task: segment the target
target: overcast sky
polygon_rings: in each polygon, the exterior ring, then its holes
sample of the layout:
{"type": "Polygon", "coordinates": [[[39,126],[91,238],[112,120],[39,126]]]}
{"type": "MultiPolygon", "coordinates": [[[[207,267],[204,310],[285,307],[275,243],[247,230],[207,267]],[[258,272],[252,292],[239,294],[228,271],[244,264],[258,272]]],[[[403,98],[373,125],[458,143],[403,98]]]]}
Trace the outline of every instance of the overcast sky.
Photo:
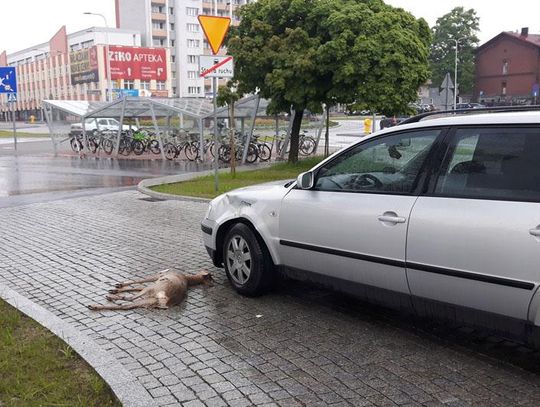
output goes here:
{"type": "MultiPolygon", "coordinates": [[[[110,26],[115,26],[114,0],[1,0],[0,12],[2,19],[0,26],[0,52],[6,50],[10,53],[48,41],[62,25],[66,25],[67,32],[70,33],[93,26],[104,26],[103,19],[97,16],[82,15],[86,11],[104,14],[110,26]]],[[[523,27],[529,27],[531,33],[540,33],[540,0],[517,0],[513,2],[493,0],[385,0],[389,4],[404,8],[416,16],[425,18],[430,26],[434,25],[437,18],[447,13],[456,6],[463,6],[467,8],[474,8],[480,18],[480,36],[481,43],[488,40],[502,31],[512,31],[519,30],[523,27]]]]}

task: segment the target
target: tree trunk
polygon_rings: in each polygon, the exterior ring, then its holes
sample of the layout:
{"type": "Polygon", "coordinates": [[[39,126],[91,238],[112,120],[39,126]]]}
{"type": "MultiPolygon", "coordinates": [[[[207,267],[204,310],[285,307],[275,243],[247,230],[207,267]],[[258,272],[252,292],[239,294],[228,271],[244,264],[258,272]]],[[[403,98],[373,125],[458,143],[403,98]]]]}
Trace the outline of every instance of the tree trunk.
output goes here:
{"type": "Polygon", "coordinates": [[[288,163],[298,163],[299,139],[299,134],[301,126],[304,110],[301,110],[295,110],[295,113],[293,121],[290,138],[290,145],[289,156],[288,163]]]}

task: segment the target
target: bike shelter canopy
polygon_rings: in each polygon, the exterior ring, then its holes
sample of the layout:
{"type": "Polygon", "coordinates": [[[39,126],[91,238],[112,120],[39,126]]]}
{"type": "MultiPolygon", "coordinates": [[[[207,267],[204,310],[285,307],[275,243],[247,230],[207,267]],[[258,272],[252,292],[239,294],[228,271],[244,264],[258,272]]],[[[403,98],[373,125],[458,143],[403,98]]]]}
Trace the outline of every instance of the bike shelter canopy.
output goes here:
{"type": "MultiPolygon", "coordinates": [[[[179,128],[185,129],[186,121],[193,132],[199,134],[202,148],[205,131],[210,134],[214,131],[207,119],[212,119],[215,114],[218,120],[229,119],[229,110],[227,106],[218,108],[214,114],[213,101],[203,98],[151,98],[128,97],[110,102],[61,100],[44,100],[43,104],[46,118],[55,151],[60,143],[69,140],[71,124],[82,121],[84,130],[84,124],[88,119],[109,118],[116,118],[122,123],[134,121],[138,124],[141,119],[150,120],[162,146],[161,136],[173,127],[170,120],[174,117],[180,117],[179,128]],[[166,119],[165,124],[159,119],[166,119]]],[[[256,116],[265,113],[268,102],[260,99],[257,94],[243,98],[235,103],[235,120],[240,122],[240,130],[244,133],[247,121],[249,125],[248,142],[252,135],[256,116]]],[[[118,145],[121,133],[121,127],[119,127],[116,143],[118,145]]]]}

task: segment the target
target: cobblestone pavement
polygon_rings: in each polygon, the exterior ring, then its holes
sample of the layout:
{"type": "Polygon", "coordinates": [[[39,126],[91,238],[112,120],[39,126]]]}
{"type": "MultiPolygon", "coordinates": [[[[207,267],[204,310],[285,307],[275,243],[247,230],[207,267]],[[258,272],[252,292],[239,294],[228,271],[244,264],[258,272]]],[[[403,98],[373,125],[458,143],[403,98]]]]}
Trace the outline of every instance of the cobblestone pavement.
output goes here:
{"type": "MultiPolygon", "coordinates": [[[[146,388],[155,400],[155,405],[212,406],[242,406],[255,405],[276,406],[316,405],[391,406],[540,406],[540,379],[536,374],[454,342],[442,339],[431,333],[409,328],[397,318],[384,316],[371,308],[327,291],[295,283],[258,299],[243,298],[233,292],[221,271],[213,268],[202,245],[199,222],[206,208],[204,203],[173,201],[153,201],[134,191],[1,209],[0,280],[79,329],[112,353],[146,388]],[[215,271],[216,285],[212,288],[192,288],[184,305],[167,310],[139,310],[124,312],[92,312],[86,309],[86,304],[104,301],[104,295],[113,282],[139,277],[167,267],[192,273],[206,268],[215,271]]],[[[537,358],[536,354],[510,347],[509,353],[528,355],[524,359],[537,358]]]]}

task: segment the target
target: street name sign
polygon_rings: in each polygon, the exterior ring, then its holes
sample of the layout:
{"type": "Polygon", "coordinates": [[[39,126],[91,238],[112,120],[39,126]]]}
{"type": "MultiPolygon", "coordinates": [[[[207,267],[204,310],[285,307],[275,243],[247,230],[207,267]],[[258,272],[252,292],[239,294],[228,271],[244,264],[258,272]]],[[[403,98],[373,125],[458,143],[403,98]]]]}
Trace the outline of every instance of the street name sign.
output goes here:
{"type": "Polygon", "coordinates": [[[211,48],[214,55],[217,54],[224,40],[229,28],[231,22],[230,18],[226,17],[199,15],[198,19],[207,40],[211,48]]]}
{"type": "Polygon", "coordinates": [[[233,56],[209,56],[201,55],[199,58],[199,76],[207,78],[232,78],[234,75],[233,56]]]}
{"type": "Polygon", "coordinates": [[[0,67],[0,93],[17,93],[17,85],[16,72],[14,67],[0,67]]]}

